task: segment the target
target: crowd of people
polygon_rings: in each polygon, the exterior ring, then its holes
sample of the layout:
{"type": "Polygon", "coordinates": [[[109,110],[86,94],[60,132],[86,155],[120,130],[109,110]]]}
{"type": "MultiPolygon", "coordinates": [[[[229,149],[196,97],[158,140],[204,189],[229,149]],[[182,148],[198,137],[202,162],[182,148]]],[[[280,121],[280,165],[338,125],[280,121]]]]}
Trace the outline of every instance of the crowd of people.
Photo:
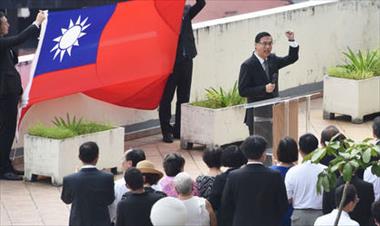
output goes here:
{"type": "MultiPolygon", "coordinates": [[[[335,189],[319,194],[316,189],[318,174],[322,172],[333,158],[326,155],[319,164],[308,161],[299,161],[299,156],[302,158],[333,139],[345,139],[344,135],[334,126],[329,126],[322,131],[320,139],[309,133],[300,136],[298,141],[288,137],[281,139],[276,150],[277,162],[272,166],[265,166],[267,143],[263,137],[256,135],[248,137],[240,146],[232,145],[206,149],[203,153],[203,161],[208,167],[208,172],[193,179],[188,173],[184,172],[185,160],[179,153],[170,153],[164,156],[162,164],[164,172],[159,171],[152,162],[146,159],[144,151],[140,149],[131,149],[126,151],[123,163],[124,177],[114,182],[112,175],[95,169],[99,151],[95,142],[87,142],[80,146],[79,157],[84,165],[80,171],[64,178],[61,198],[67,204],[72,203],[69,225],[115,225],[120,226],[179,225],[217,226],[215,225],[236,226],[250,225],[255,226],[304,226],[311,225],[320,226],[333,225],[338,212],[338,208],[343,196],[344,182],[340,176],[335,189]]],[[[355,173],[347,189],[339,224],[343,226],[361,226],[380,225],[380,198],[380,179],[369,168],[355,173]]],[[[380,146],[380,117],[376,117],[373,124],[373,134],[376,140],[376,144],[380,146]]]]}

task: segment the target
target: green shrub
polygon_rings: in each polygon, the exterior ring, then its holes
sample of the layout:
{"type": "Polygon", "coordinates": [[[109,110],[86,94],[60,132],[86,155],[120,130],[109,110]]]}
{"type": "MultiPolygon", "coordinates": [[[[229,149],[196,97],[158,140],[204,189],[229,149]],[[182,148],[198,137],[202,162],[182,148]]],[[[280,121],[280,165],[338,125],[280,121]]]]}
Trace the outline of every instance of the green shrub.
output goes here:
{"type": "Polygon", "coordinates": [[[55,139],[63,139],[85,134],[93,133],[108,130],[114,128],[109,125],[105,125],[93,122],[87,122],[82,120],[81,117],[78,121],[75,116],[71,119],[68,113],[65,121],[62,117],[57,118],[56,116],[52,122],[54,125],[53,127],[49,127],[42,124],[38,124],[28,129],[28,133],[31,135],[55,139]]]}
{"type": "Polygon", "coordinates": [[[205,89],[206,93],[206,100],[198,101],[192,103],[192,105],[197,106],[215,109],[220,108],[242,104],[246,103],[246,99],[240,96],[238,90],[237,82],[235,82],[233,88],[227,91],[225,90],[221,87],[219,87],[219,89],[212,88],[205,89]]]}
{"type": "Polygon", "coordinates": [[[342,53],[345,57],[346,64],[337,66],[338,67],[333,67],[328,69],[328,74],[333,77],[345,78],[350,79],[358,80],[367,79],[376,76],[380,76],[380,56],[379,51],[367,51],[366,55],[359,51],[357,53],[353,52],[349,47],[347,52],[342,53]]]}

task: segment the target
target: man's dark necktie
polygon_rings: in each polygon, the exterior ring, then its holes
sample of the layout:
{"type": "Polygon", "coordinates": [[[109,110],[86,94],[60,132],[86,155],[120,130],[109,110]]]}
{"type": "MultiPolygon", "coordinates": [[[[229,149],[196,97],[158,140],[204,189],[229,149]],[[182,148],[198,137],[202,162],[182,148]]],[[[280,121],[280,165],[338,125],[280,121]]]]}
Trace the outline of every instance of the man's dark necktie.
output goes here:
{"type": "Polygon", "coordinates": [[[263,64],[264,66],[264,70],[269,81],[272,80],[270,78],[269,71],[269,67],[268,60],[265,60],[263,64]]]}

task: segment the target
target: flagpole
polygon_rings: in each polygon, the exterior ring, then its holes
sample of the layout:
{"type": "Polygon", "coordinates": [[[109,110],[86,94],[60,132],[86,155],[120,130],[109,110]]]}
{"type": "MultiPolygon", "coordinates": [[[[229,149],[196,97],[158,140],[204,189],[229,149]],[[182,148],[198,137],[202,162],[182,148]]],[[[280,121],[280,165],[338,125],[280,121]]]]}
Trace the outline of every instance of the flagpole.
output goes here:
{"type": "Polygon", "coordinates": [[[15,139],[17,144],[19,140],[19,132],[21,121],[21,117],[22,109],[28,105],[29,99],[29,95],[31,88],[37,64],[41,50],[43,43],[47,25],[48,21],[48,10],[44,11],[46,18],[42,23],[40,26],[40,33],[38,45],[33,59],[27,82],[25,87],[20,101],[18,107],[16,130],[15,139]]]}

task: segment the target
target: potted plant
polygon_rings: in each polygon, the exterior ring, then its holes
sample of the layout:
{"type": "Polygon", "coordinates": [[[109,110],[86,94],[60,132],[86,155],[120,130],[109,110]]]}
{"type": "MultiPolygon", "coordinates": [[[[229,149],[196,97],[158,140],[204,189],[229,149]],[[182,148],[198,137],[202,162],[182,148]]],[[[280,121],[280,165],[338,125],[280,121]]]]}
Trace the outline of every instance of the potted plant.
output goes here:
{"type": "Polygon", "coordinates": [[[192,148],[193,143],[201,144],[209,146],[220,145],[237,142],[245,139],[248,135],[248,130],[243,121],[245,113],[244,103],[246,102],[245,98],[241,97],[238,91],[237,82],[235,82],[231,90],[227,91],[222,88],[212,88],[206,89],[205,100],[195,102],[181,105],[181,147],[185,149],[192,148]]]}
{"type": "Polygon", "coordinates": [[[350,139],[346,139],[341,141],[335,140],[335,136],[332,142],[328,142],[325,147],[320,148],[311,153],[304,158],[304,161],[311,160],[312,163],[318,163],[327,155],[334,156],[334,159],[329,164],[327,168],[318,175],[317,190],[320,194],[323,191],[328,192],[336,187],[337,174],[341,175],[345,184],[342,199],[339,206],[339,211],[334,226],[338,225],[339,220],[343,207],[346,196],[346,189],[356,171],[360,169],[365,169],[368,167],[372,166],[371,170],[373,174],[380,176],[380,161],[376,161],[375,159],[380,156],[380,148],[372,143],[370,138],[366,139],[361,142],[356,142],[350,139]]]}
{"type": "Polygon", "coordinates": [[[124,150],[124,128],[101,124],[82,120],[75,117],[72,118],[67,114],[66,120],[56,117],[53,122],[54,126],[50,127],[40,124],[34,126],[29,128],[28,132],[24,137],[24,157],[25,179],[32,180],[35,175],[42,175],[51,177],[52,184],[61,186],[63,177],[74,172],[80,168],[81,164],[78,157],[78,151],[81,144],[88,141],[93,141],[97,143],[99,147],[99,159],[97,167],[102,168],[114,168],[118,166],[120,162],[120,157],[124,150]]]}
{"type": "Polygon", "coordinates": [[[330,119],[334,117],[336,113],[347,115],[350,115],[353,123],[362,123],[364,115],[380,112],[380,55],[379,51],[369,51],[365,54],[360,51],[355,53],[348,47],[348,52],[344,52],[346,64],[334,67],[328,69],[328,75],[324,77],[323,83],[324,87],[323,98],[324,119],[330,119]]]}

